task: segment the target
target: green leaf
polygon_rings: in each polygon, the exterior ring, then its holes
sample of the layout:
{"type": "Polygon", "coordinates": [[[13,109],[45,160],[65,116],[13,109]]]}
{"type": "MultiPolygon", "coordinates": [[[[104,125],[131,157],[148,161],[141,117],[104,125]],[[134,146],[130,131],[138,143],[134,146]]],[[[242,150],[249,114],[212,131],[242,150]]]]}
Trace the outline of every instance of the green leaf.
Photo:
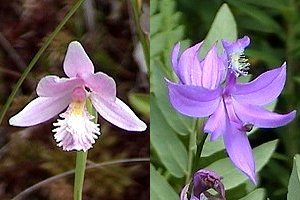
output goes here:
{"type": "MultiPolygon", "coordinates": [[[[243,183],[249,180],[248,177],[241,172],[236,168],[234,167],[229,158],[226,158],[219,160],[208,166],[206,168],[216,171],[220,176],[224,177],[223,182],[226,190],[228,190],[238,186],[243,183]]],[[[255,159],[256,167],[256,171],[259,172],[267,163],[271,157],[276,147],[278,140],[274,140],[263,144],[255,148],[254,149],[253,151],[255,159]]]]}
{"type": "Polygon", "coordinates": [[[150,9],[150,13],[151,17],[154,13],[156,13],[158,5],[158,0],[151,0],[150,9]]]}
{"type": "Polygon", "coordinates": [[[293,169],[291,174],[288,186],[288,189],[287,200],[292,200],[299,199],[300,195],[300,155],[298,154],[294,156],[294,158],[293,169]]]}
{"type": "Polygon", "coordinates": [[[129,96],[129,101],[130,103],[136,111],[137,111],[148,117],[150,116],[150,98],[149,94],[139,93],[130,93],[129,96]]]}
{"type": "Polygon", "coordinates": [[[181,40],[184,34],[184,28],[183,26],[179,26],[175,28],[175,29],[162,32],[158,32],[158,33],[151,37],[150,53],[150,57],[152,58],[159,55],[160,54],[165,51],[170,49],[174,46],[176,42],[177,42],[181,40]]]}
{"type": "Polygon", "coordinates": [[[261,10],[256,7],[245,3],[240,1],[231,0],[227,0],[227,2],[231,5],[235,7],[241,12],[242,12],[252,18],[256,23],[252,24],[259,29],[259,27],[260,27],[269,32],[278,34],[283,33],[282,29],[280,26],[270,15],[266,14],[266,12],[261,10]]]}
{"type": "Polygon", "coordinates": [[[158,107],[156,102],[155,97],[151,96],[151,102],[150,100],[151,108],[151,121],[150,125],[151,133],[150,137],[151,139],[151,144],[155,150],[161,161],[170,173],[176,177],[182,177],[187,174],[188,155],[185,147],[179,139],[177,135],[167,123],[158,107]]]}
{"type": "Polygon", "coordinates": [[[209,48],[216,42],[221,40],[222,39],[232,40],[232,41],[237,39],[237,28],[235,20],[227,4],[223,4],[217,13],[215,18],[209,31],[205,39],[205,41],[202,48],[200,53],[201,57],[205,55],[209,48]]]}
{"type": "Polygon", "coordinates": [[[300,83],[300,77],[293,77],[294,81],[298,83],[300,83]]]}
{"type": "Polygon", "coordinates": [[[158,173],[155,169],[151,163],[150,168],[150,199],[153,200],[175,200],[179,198],[179,195],[176,193],[165,179],[165,178],[158,173]]]}
{"type": "Polygon", "coordinates": [[[226,198],[229,199],[238,199],[242,198],[246,196],[256,189],[257,189],[255,185],[250,181],[247,181],[234,188],[229,190],[226,190],[226,198]]]}
{"type": "Polygon", "coordinates": [[[156,34],[161,28],[161,22],[163,18],[163,17],[162,13],[158,13],[158,14],[151,16],[150,24],[151,30],[151,34],[156,34]]]}
{"type": "MultiPolygon", "coordinates": [[[[172,0],[160,0],[158,3],[158,13],[151,15],[151,24],[150,35],[151,39],[150,52],[150,56],[153,62],[153,57],[158,57],[161,59],[162,54],[169,51],[175,43],[179,41],[183,38],[184,34],[184,27],[178,23],[181,17],[181,13],[176,11],[176,2],[172,0]]],[[[169,62],[165,62],[165,64],[169,65],[169,62]]]]}
{"type": "Polygon", "coordinates": [[[196,120],[192,118],[183,115],[176,111],[171,105],[169,101],[169,97],[167,95],[167,89],[165,80],[161,70],[160,71],[161,67],[160,63],[156,62],[154,67],[153,65],[150,76],[151,82],[151,91],[153,92],[158,104],[159,109],[167,122],[174,131],[175,132],[180,135],[187,135],[193,133],[194,133],[194,131],[196,120]]]}
{"type": "Polygon", "coordinates": [[[224,150],[225,147],[224,146],[222,138],[220,138],[215,141],[210,141],[209,139],[210,135],[208,135],[208,136],[203,147],[203,149],[201,155],[203,157],[207,157],[211,156],[216,153],[220,151],[224,150]]]}
{"type": "Polygon", "coordinates": [[[262,0],[264,1],[260,0],[242,0],[242,2],[243,2],[259,6],[263,7],[276,9],[280,10],[284,10],[289,9],[288,2],[287,4],[286,0],[262,0]]]}
{"type": "MultiPolygon", "coordinates": [[[[155,36],[151,37],[150,54],[150,56],[151,58],[158,55],[159,54],[164,50],[166,43],[167,37],[168,35],[166,33],[162,32],[161,33],[157,33],[155,36]]],[[[151,66],[150,69],[152,69],[151,66]]]]}
{"type": "Polygon", "coordinates": [[[239,200],[264,200],[266,199],[265,195],[266,197],[266,193],[265,189],[259,188],[255,190],[239,200]]]}

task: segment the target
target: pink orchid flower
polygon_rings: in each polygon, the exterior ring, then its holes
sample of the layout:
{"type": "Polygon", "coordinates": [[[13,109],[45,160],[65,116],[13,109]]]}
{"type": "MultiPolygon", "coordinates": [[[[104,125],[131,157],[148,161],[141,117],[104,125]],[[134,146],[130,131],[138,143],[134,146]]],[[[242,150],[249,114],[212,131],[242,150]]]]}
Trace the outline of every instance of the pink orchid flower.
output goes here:
{"type": "Polygon", "coordinates": [[[99,125],[91,121],[94,117],[86,110],[86,100],[89,99],[96,110],[104,119],[121,128],[130,131],[144,131],[147,127],[145,123],[138,118],[134,113],[126,104],[116,97],[116,83],[111,77],[101,72],[94,73],[94,68],[93,64],[79,42],[73,41],[69,45],[65,58],[63,66],[65,74],[70,78],[61,78],[52,75],[42,78],[38,84],[36,90],[38,97],[30,102],[25,108],[9,120],[10,125],[22,127],[26,127],[39,124],[48,120],[60,113],[67,108],[66,111],[59,115],[62,119],[58,119],[56,123],[52,123],[56,128],[53,130],[55,139],[60,147],[67,151],[74,150],[80,151],[81,150],[86,151],[91,148],[93,144],[100,134],[99,125]]]}

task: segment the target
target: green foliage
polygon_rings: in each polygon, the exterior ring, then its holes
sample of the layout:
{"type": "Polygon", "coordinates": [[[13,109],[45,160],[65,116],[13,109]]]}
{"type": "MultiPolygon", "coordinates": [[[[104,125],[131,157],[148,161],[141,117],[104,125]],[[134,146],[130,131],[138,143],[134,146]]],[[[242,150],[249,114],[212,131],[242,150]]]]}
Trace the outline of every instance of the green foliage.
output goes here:
{"type": "Polygon", "coordinates": [[[169,173],[176,177],[182,177],[187,174],[188,155],[187,151],[182,143],[174,132],[172,128],[168,125],[166,121],[163,117],[162,114],[158,108],[156,101],[151,101],[151,122],[150,126],[151,132],[151,142],[161,161],[167,169],[169,173]]]}
{"type": "Polygon", "coordinates": [[[173,200],[178,199],[178,195],[176,193],[164,178],[164,177],[159,174],[151,164],[150,167],[150,173],[151,179],[150,194],[151,200],[173,200]]]}
{"type": "Polygon", "coordinates": [[[244,197],[239,200],[264,200],[266,199],[265,195],[266,197],[266,193],[264,189],[258,188],[260,189],[257,189],[250,193],[244,197]]]}
{"type": "Polygon", "coordinates": [[[177,42],[183,39],[184,35],[184,27],[181,25],[179,25],[179,20],[181,16],[180,12],[175,12],[176,2],[172,0],[162,0],[155,2],[153,6],[151,0],[151,15],[150,28],[151,26],[150,35],[151,41],[150,50],[150,54],[151,64],[150,62],[151,69],[155,68],[155,64],[157,64],[152,61],[160,60],[165,64],[162,70],[167,70],[169,76],[172,71],[168,68],[169,62],[169,58],[170,50],[174,45],[177,42]]]}
{"type": "Polygon", "coordinates": [[[236,23],[232,14],[227,4],[223,4],[216,15],[216,16],[207,35],[205,39],[205,43],[203,45],[203,51],[199,53],[201,54],[199,55],[205,55],[205,54],[214,43],[221,40],[222,39],[226,39],[232,41],[236,40],[237,38],[237,28],[236,23]]]}
{"type": "Polygon", "coordinates": [[[263,31],[262,32],[274,33],[281,34],[278,36],[282,36],[281,33],[283,33],[280,26],[276,20],[275,20],[269,15],[260,9],[254,6],[248,4],[241,1],[231,0],[227,0],[229,4],[239,9],[239,11],[245,14],[245,18],[249,17],[250,19],[251,17],[253,23],[252,26],[246,27],[253,30],[263,31]]]}
{"type": "Polygon", "coordinates": [[[299,198],[300,196],[300,156],[298,153],[296,156],[295,154],[293,168],[290,178],[288,186],[287,200],[294,200],[299,198]]]}
{"type": "MultiPolygon", "coordinates": [[[[204,168],[207,168],[213,170],[217,172],[224,178],[223,181],[226,190],[232,189],[245,182],[248,181],[248,178],[236,169],[232,164],[229,158],[225,158],[219,160],[208,166],[204,168]]],[[[255,157],[256,169],[259,172],[267,163],[271,157],[276,147],[278,140],[273,140],[275,141],[268,142],[261,145],[253,149],[254,157],[255,157]]]]}
{"type": "Polygon", "coordinates": [[[134,109],[140,113],[141,113],[148,118],[149,118],[150,114],[150,98],[148,94],[138,93],[130,93],[129,96],[129,101],[131,105],[132,105],[134,109]]]}

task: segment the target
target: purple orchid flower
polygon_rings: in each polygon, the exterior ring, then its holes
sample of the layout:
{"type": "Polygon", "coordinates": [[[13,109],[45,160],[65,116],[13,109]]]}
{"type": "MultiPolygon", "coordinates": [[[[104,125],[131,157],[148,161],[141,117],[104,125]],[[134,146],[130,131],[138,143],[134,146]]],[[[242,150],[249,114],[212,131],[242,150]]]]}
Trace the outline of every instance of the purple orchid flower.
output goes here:
{"type": "Polygon", "coordinates": [[[218,56],[217,51],[214,45],[203,60],[198,59],[198,53],[202,43],[200,43],[186,50],[179,56],[180,45],[178,43],[173,49],[171,58],[173,68],[179,79],[179,83],[175,83],[167,80],[170,102],[177,111],[185,115],[193,117],[209,117],[204,127],[204,132],[211,134],[210,140],[215,141],[219,136],[223,136],[224,144],[227,152],[233,164],[243,172],[256,184],[255,165],[250,144],[249,143],[246,132],[253,126],[264,128],[273,128],[285,125],[295,119],[296,111],[281,115],[267,110],[263,106],[275,100],[281,92],[284,86],[286,78],[286,64],[284,63],[281,67],[265,72],[249,83],[237,83],[237,76],[242,75],[246,75],[249,65],[244,55],[244,48],[248,46],[250,42],[250,38],[246,36],[234,42],[222,41],[226,53],[218,56]]]}
{"type": "Polygon", "coordinates": [[[30,102],[24,109],[10,119],[9,123],[14,126],[25,127],[39,124],[48,120],[60,113],[67,108],[66,111],[59,115],[62,119],[58,119],[54,126],[57,127],[53,130],[55,139],[60,147],[67,151],[74,150],[80,151],[81,150],[86,151],[91,148],[100,133],[99,125],[91,121],[94,117],[86,110],[86,101],[88,97],[99,114],[108,121],[117,126],[123,129],[131,131],[144,131],[146,128],[146,124],[140,120],[126,104],[116,97],[116,84],[112,78],[101,72],[94,73],[94,68],[93,64],[79,42],[70,42],[64,62],[64,72],[70,78],[60,78],[56,76],[47,76],[41,79],[36,90],[38,97],[30,102]]]}
{"type": "Polygon", "coordinates": [[[201,169],[194,174],[192,182],[192,187],[188,184],[182,189],[180,197],[180,200],[205,200],[209,199],[218,200],[225,200],[225,191],[223,183],[221,181],[222,178],[215,172],[211,170],[203,169],[201,169]],[[214,195],[207,191],[210,189],[213,189],[218,193],[214,195]],[[190,194],[188,196],[188,194],[189,189],[190,190],[190,194]],[[193,188],[188,188],[191,187],[193,188]]]}

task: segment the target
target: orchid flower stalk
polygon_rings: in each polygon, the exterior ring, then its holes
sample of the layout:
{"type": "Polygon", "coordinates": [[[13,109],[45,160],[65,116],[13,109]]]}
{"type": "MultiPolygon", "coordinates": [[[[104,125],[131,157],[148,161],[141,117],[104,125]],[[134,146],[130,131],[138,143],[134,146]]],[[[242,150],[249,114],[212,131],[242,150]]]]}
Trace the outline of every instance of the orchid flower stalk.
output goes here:
{"type": "Polygon", "coordinates": [[[209,51],[204,59],[201,60],[197,57],[203,43],[199,43],[179,54],[180,46],[179,42],[173,49],[171,58],[173,69],[179,78],[179,82],[175,83],[167,80],[170,102],[177,111],[185,115],[193,117],[208,117],[204,127],[204,132],[209,133],[212,142],[222,135],[226,150],[233,164],[250,178],[253,183],[257,183],[255,171],[255,165],[250,144],[246,133],[254,126],[264,128],[273,128],[285,125],[295,119],[296,111],[293,111],[287,114],[278,114],[267,110],[263,107],[275,100],[283,90],[286,78],[286,64],[284,63],[281,67],[265,72],[249,83],[237,83],[237,77],[247,75],[249,67],[248,61],[244,54],[244,50],[250,43],[250,38],[246,36],[234,42],[222,41],[225,51],[219,55],[215,44],[209,51]]]}
{"type": "Polygon", "coordinates": [[[34,126],[50,119],[60,113],[59,118],[54,124],[55,129],[53,129],[54,135],[57,145],[66,151],[77,150],[75,180],[74,199],[81,199],[82,188],[87,152],[92,146],[100,134],[100,130],[99,125],[92,114],[87,108],[87,102],[91,102],[92,105],[103,118],[115,125],[123,129],[130,131],[144,131],[147,127],[145,123],[139,119],[129,107],[122,101],[116,97],[116,83],[111,77],[101,72],[94,73],[94,65],[79,42],[74,41],[69,44],[63,65],[64,72],[69,78],[62,78],[52,75],[42,78],[38,84],[36,90],[38,97],[33,100],[22,110],[9,120],[10,125],[22,127],[34,126]]]}

